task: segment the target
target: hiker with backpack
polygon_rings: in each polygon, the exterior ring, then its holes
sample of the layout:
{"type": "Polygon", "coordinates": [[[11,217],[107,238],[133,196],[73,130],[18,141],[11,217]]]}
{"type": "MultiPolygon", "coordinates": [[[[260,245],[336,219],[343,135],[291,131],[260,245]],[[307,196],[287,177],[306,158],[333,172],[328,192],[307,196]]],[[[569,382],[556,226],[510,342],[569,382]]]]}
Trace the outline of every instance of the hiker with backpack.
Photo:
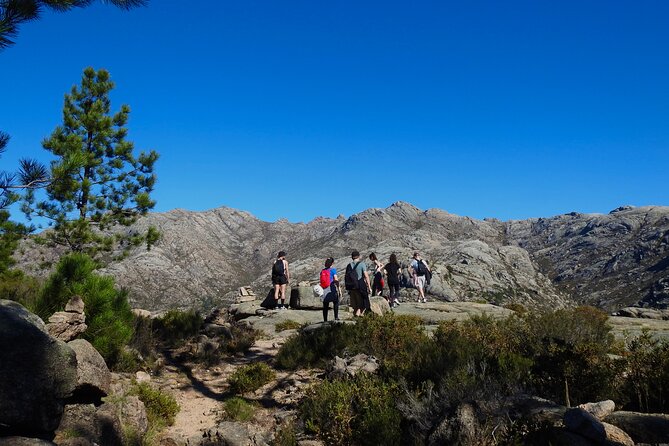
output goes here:
{"type": "Polygon", "coordinates": [[[413,259],[410,264],[411,273],[413,278],[413,284],[418,290],[419,294],[417,302],[427,302],[425,295],[425,286],[430,283],[431,273],[426,261],[421,258],[418,252],[414,252],[413,259]]]}
{"type": "Polygon", "coordinates": [[[365,263],[361,261],[359,251],[355,250],[351,253],[352,262],[347,265],[345,277],[345,289],[349,292],[350,300],[350,304],[354,312],[354,316],[362,316],[368,310],[370,310],[369,295],[371,288],[369,277],[365,263]]]}
{"type": "Polygon", "coordinates": [[[285,251],[280,251],[277,256],[277,260],[274,262],[271,273],[272,277],[272,283],[274,287],[274,297],[277,310],[278,309],[283,310],[287,309],[285,302],[285,298],[287,285],[290,281],[290,274],[287,260],[285,259],[286,253],[285,251]],[[281,300],[281,304],[279,306],[279,299],[281,300]]]}
{"type": "Polygon", "coordinates": [[[383,289],[384,285],[383,274],[383,265],[378,259],[374,252],[369,254],[369,258],[372,262],[373,269],[374,271],[372,287],[372,291],[371,295],[375,297],[377,294],[383,298],[383,289]]]}
{"type": "Polygon", "coordinates": [[[339,321],[338,313],[339,305],[339,298],[340,294],[339,289],[339,283],[336,270],[333,266],[334,258],[327,258],[324,267],[321,271],[319,281],[320,286],[323,290],[322,303],[323,301],[323,318],[324,322],[327,322],[329,307],[329,303],[333,302],[333,308],[335,321],[339,321]]]}
{"type": "Polygon", "coordinates": [[[384,267],[383,270],[386,274],[389,291],[389,296],[388,300],[392,308],[399,306],[400,302],[399,300],[400,278],[402,270],[398,261],[395,253],[391,253],[389,261],[384,267]]]}

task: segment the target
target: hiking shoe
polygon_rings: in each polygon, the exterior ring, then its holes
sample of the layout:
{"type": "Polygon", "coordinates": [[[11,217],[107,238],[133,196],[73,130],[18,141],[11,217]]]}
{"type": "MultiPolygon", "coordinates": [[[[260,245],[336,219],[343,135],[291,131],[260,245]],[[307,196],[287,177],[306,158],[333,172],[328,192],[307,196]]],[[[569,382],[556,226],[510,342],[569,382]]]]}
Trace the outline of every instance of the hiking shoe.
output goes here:
{"type": "Polygon", "coordinates": [[[422,303],[427,303],[427,299],[425,298],[423,298],[422,301],[422,303]]]}

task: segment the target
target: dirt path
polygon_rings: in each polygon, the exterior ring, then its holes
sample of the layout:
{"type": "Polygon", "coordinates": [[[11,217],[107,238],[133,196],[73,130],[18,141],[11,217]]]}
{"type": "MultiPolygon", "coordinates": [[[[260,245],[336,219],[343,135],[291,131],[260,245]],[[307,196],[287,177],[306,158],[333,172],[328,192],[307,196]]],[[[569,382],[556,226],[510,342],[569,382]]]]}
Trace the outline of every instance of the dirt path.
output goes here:
{"type": "MultiPolygon", "coordinates": [[[[204,432],[214,427],[220,422],[223,411],[222,406],[224,400],[232,396],[228,391],[228,378],[241,366],[258,362],[271,363],[280,346],[287,339],[283,336],[257,340],[253,347],[243,356],[224,359],[221,363],[208,368],[199,364],[181,363],[178,358],[169,357],[161,374],[153,380],[160,386],[171,390],[180,405],[180,411],[177,415],[174,424],[164,431],[163,436],[176,440],[178,444],[185,444],[188,439],[201,438],[204,432]]],[[[256,401],[259,408],[252,423],[265,428],[270,428],[275,424],[274,411],[295,405],[296,390],[312,381],[313,373],[305,372],[283,372],[279,371],[275,380],[251,395],[244,395],[247,399],[256,401]]]]}

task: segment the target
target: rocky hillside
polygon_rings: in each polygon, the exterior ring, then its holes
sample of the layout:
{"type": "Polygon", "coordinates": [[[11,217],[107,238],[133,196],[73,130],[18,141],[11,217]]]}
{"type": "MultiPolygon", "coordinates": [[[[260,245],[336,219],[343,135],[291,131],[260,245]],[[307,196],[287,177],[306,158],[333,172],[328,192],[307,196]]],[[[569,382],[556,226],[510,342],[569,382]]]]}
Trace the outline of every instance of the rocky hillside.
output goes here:
{"type": "MultiPolygon", "coordinates": [[[[118,283],[130,289],[133,305],[155,311],[171,308],[208,307],[229,299],[239,286],[251,284],[258,290],[269,289],[269,271],[276,252],[282,249],[287,251],[295,283],[304,280],[316,280],[324,258],[332,256],[338,269],[344,268],[351,250],[358,249],[365,255],[373,251],[384,261],[393,251],[406,263],[414,250],[420,251],[433,268],[435,275],[430,293],[439,299],[451,301],[487,301],[495,303],[515,302],[532,305],[563,306],[574,302],[592,304],[610,310],[632,305],[666,307],[669,303],[669,207],[627,207],[616,209],[607,215],[574,213],[547,218],[502,222],[494,219],[481,221],[433,209],[423,211],[407,203],[398,202],[385,209],[370,209],[346,218],[318,218],[308,223],[293,224],[283,220],[272,223],[259,220],[247,212],[224,208],[201,212],[179,210],[152,214],[137,223],[139,230],[153,224],[162,232],[162,238],[149,252],[139,247],[123,260],[109,265],[104,272],[114,275],[118,283]]],[[[22,267],[35,271],[50,256],[41,249],[25,245],[22,267]]]]}

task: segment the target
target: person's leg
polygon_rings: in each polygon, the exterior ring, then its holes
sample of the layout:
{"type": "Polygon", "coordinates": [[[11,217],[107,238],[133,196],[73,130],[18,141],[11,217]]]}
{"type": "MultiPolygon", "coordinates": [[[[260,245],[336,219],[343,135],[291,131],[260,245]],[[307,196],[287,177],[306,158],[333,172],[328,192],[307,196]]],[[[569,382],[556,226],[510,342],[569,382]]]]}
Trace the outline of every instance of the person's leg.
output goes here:
{"type": "Polygon", "coordinates": [[[339,304],[339,299],[338,295],[337,295],[334,300],[333,305],[334,316],[335,320],[339,320],[338,314],[339,304]]]}
{"type": "Polygon", "coordinates": [[[280,291],[280,285],[278,284],[274,284],[274,294],[275,304],[275,308],[279,307],[278,306],[280,291]]]}
{"type": "Polygon", "coordinates": [[[281,303],[281,307],[285,309],[286,308],[285,303],[285,297],[287,284],[281,284],[280,287],[280,291],[281,297],[280,295],[281,303]]]}
{"type": "Polygon", "coordinates": [[[354,316],[360,316],[362,308],[361,295],[359,290],[350,290],[349,292],[350,300],[350,304],[354,312],[354,316]]]}
{"type": "Polygon", "coordinates": [[[329,304],[327,301],[323,301],[323,310],[322,308],[323,314],[323,321],[326,322],[327,322],[327,317],[329,308],[329,304]]]}

